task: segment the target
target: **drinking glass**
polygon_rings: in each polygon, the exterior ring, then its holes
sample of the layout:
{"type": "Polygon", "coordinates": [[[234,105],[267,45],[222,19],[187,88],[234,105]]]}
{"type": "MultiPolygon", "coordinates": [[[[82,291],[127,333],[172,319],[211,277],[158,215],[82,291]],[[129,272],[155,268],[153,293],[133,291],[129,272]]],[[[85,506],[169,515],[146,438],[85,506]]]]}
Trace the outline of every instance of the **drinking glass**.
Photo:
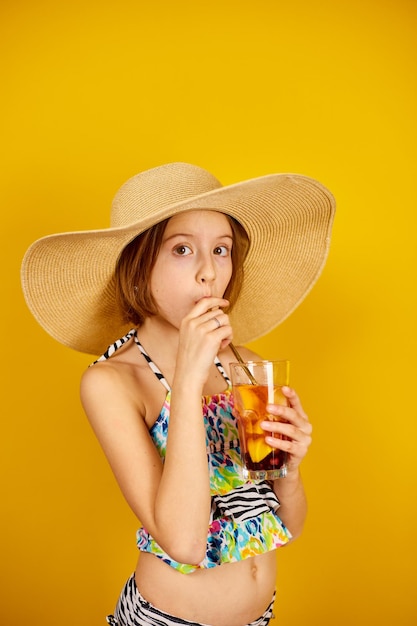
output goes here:
{"type": "Polygon", "coordinates": [[[266,435],[282,438],[280,434],[267,432],[259,426],[262,421],[277,421],[281,418],[267,413],[266,406],[270,404],[288,405],[287,399],[282,392],[282,387],[289,384],[289,360],[272,360],[230,363],[232,385],[234,401],[234,412],[238,424],[243,466],[245,477],[257,480],[272,480],[286,476],[287,470],[287,453],[279,449],[272,447],[265,442],[266,435]]]}

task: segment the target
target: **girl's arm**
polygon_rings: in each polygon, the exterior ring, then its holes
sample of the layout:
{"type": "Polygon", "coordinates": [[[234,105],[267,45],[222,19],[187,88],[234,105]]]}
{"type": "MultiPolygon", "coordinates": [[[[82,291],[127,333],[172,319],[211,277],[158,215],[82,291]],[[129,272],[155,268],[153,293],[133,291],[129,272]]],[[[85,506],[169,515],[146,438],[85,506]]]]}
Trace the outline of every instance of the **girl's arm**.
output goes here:
{"type": "Polygon", "coordinates": [[[274,405],[268,405],[268,411],[286,421],[261,422],[261,426],[267,431],[285,435],[287,439],[282,439],[266,436],[266,441],[269,445],[287,451],[287,477],[274,481],[274,490],[281,503],[279,511],[280,517],[295,538],[301,534],[307,512],[307,503],[299,467],[308,450],[311,440],[312,427],[295,391],[289,387],[283,387],[283,393],[287,398],[289,406],[274,405]]]}
{"type": "Polygon", "coordinates": [[[204,428],[201,406],[201,396],[189,389],[185,397],[177,388],[173,387],[166,459],[163,464],[148,430],[144,417],[144,412],[116,365],[107,362],[88,369],[83,376],[81,386],[81,397],[84,409],[108,461],[126,501],[144,527],[164,550],[174,559],[180,562],[196,564],[202,560],[205,551],[210,505],[210,498],[204,428]]]}
{"type": "MultiPolygon", "coordinates": [[[[207,313],[208,303],[195,307],[190,315],[183,320],[179,335],[179,344],[174,379],[172,383],[170,417],[165,461],[163,464],[148,431],[145,420],[146,406],[124,365],[110,360],[88,369],[82,378],[81,395],[84,408],[126,500],[145,528],[171,557],[179,562],[197,564],[205,555],[211,501],[204,421],[202,411],[202,392],[210,368],[219,349],[231,340],[231,330],[226,313],[207,313]],[[221,320],[221,328],[212,320],[214,316],[221,320]]],[[[211,306],[225,306],[225,301],[212,298],[211,306]]]]}
{"type": "Polygon", "coordinates": [[[292,539],[296,539],[301,534],[306,516],[307,512],[307,502],[303,485],[299,470],[297,469],[287,475],[285,478],[274,481],[274,490],[281,504],[278,513],[282,521],[292,534],[292,539]]]}
{"type": "Polygon", "coordinates": [[[172,543],[167,551],[171,555],[175,553],[181,558],[173,557],[180,562],[199,563],[204,557],[206,550],[207,534],[211,505],[209,472],[206,445],[206,433],[202,410],[202,401],[203,389],[215,357],[220,350],[231,341],[232,333],[227,314],[217,307],[226,306],[229,302],[216,298],[206,298],[197,304],[181,323],[175,373],[172,386],[170,419],[167,452],[155,504],[155,521],[166,537],[169,533],[172,543]],[[163,517],[166,511],[173,510],[177,511],[179,506],[184,506],[183,515],[170,516],[169,520],[163,517]],[[220,327],[213,318],[219,319],[220,327]]]}

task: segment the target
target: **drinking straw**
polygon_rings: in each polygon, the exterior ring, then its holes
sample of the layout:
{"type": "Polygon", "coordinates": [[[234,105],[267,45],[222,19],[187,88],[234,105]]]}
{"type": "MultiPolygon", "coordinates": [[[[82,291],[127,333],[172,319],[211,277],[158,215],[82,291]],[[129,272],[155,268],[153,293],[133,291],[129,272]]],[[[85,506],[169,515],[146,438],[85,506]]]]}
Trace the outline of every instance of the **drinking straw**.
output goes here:
{"type": "Polygon", "coordinates": [[[250,381],[251,384],[256,385],[257,383],[256,379],[254,377],[246,365],[245,365],[243,360],[233,343],[230,343],[229,345],[235,357],[237,358],[238,362],[242,364],[243,369],[245,373],[248,377],[250,381]]]}

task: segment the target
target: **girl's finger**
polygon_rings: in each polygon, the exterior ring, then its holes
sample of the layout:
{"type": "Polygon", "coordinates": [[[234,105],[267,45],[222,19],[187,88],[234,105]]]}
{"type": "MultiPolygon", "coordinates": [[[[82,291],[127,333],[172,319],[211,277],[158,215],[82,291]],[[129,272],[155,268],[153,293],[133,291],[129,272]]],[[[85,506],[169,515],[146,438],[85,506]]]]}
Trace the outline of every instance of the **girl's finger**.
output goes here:
{"type": "Polygon", "coordinates": [[[302,441],[311,439],[312,427],[310,423],[306,422],[301,428],[287,422],[266,421],[260,423],[261,428],[267,432],[279,434],[293,441],[302,442],[302,441]]]}
{"type": "Polygon", "coordinates": [[[213,297],[204,297],[199,300],[195,305],[192,310],[190,314],[193,317],[197,317],[212,310],[216,310],[220,309],[225,308],[229,305],[229,301],[223,298],[213,297]]]}
{"type": "Polygon", "coordinates": [[[306,419],[309,419],[304,411],[300,400],[297,394],[294,389],[288,386],[283,386],[282,391],[285,396],[288,400],[289,406],[295,409],[297,413],[306,419]]]}

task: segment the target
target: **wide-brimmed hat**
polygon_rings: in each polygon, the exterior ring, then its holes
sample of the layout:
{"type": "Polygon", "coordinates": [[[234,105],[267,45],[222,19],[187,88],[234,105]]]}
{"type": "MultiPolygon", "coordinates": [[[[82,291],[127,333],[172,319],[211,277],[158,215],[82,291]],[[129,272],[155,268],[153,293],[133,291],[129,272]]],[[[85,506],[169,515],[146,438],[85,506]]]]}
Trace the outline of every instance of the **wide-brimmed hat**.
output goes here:
{"type": "Polygon", "coordinates": [[[24,296],[32,313],[42,327],[59,342],[81,352],[99,355],[114,341],[123,335],[129,328],[122,320],[115,301],[114,269],[121,250],[135,237],[153,225],[180,212],[195,209],[214,210],[230,215],[242,225],[249,236],[250,246],[244,265],[244,280],[239,298],[230,314],[236,344],[244,344],[263,336],[277,326],[301,303],[320,275],[328,253],[335,203],[333,196],[322,184],[308,177],[296,174],[272,174],[225,186],[206,170],[186,163],[171,163],[142,172],[131,178],[119,189],[113,201],[110,228],[97,230],[60,233],[44,237],[34,242],[25,254],[21,271],[24,296]]]}

